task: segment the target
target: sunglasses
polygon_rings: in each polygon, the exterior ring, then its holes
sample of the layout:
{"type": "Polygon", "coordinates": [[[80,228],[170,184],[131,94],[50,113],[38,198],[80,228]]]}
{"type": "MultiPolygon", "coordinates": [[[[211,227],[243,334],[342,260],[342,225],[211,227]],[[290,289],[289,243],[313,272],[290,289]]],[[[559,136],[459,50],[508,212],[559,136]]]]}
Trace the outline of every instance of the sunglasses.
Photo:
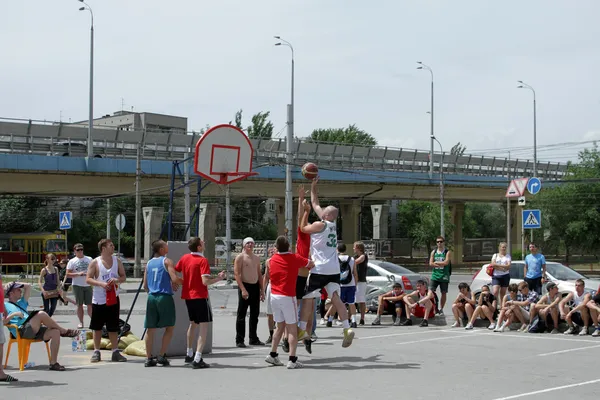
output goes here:
{"type": "Polygon", "coordinates": [[[436,243],[444,243],[444,241],[436,241],[436,243]]]}
{"type": "Polygon", "coordinates": [[[74,250],[76,251],[83,251],[83,248],[78,248],[76,249],[74,250]]]}

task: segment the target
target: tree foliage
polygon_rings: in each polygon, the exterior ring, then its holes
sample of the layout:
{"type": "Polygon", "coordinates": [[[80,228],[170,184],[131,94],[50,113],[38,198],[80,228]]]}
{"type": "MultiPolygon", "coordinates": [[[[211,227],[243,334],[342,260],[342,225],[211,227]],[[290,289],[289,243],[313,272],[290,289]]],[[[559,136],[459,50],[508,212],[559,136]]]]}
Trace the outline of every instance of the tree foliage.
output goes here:
{"type": "MultiPolygon", "coordinates": [[[[413,247],[425,247],[430,250],[435,238],[440,233],[440,208],[439,204],[423,201],[412,200],[403,202],[398,205],[398,224],[401,228],[400,237],[408,237],[413,239],[413,247]]],[[[449,239],[452,235],[454,227],[452,223],[452,218],[449,210],[446,206],[444,215],[445,233],[445,237],[449,239]]]]}
{"type": "Polygon", "coordinates": [[[269,119],[270,111],[262,111],[253,115],[251,119],[251,124],[245,128],[243,126],[243,110],[241,109],[236,112],[234,121],[230,121],[231,124],[247,132],[249,138],[256,139],[271,139],[273,134],[274,127],[273,123],[269,119]]]}
{"type": "Polygon", "coordinates": [[[59,229],[58,213],[50,212],[46,209],[44,199],[37,197],[14,196],[0,198],[0,232],[13,233],[23,233],[41,231],[55,231],[59,229]]]}
{"type": "Polygon", "coordinates": [[[466,203],[463,221],[463,237],[468,238],[501,238],[506,236],[506,214],[502,205],[498,204],[476,203],[466,203]]]}
{"type": "Polygon", "coordinates": [[[453,146],[450,151],[451,156],[452,155],[456,155],[460,156],[464,154],[466,150],[466,146],[461,144],[461,142],[459,142],[453,146]]]}
{"type": "Polygon", "coordinates": [[[365,145],[372,146],[377,144],[377,140],[371,135],[365,131],[360,129],[353,124],[345,128],[314,129],[307,141],[314,142],[327,142],[344,144],[365,145]]]}

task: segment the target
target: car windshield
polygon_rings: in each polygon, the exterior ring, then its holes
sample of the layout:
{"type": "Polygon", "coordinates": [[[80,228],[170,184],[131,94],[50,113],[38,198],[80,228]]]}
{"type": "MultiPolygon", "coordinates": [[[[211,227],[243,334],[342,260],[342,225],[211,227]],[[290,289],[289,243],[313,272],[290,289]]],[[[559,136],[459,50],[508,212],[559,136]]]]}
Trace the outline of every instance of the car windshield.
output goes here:
{"type": "Polygon", "coordinates": [[[548,263],[546,266],[547,270],[555,279],[560,280],[568,280],[587,279],[587,277],[579,273],[564,265],[560,264],[548,263]]]}
{"type": "Polygon", "coordinates": [[[375,260],[373,260],[369,262],[371,262],[375,265],[379,266],[380,267],[393,274],[404,275],[409,274],[413,274],[413,272],[408,269],[398,265],[391,263],[383,261],[375,260]]]}

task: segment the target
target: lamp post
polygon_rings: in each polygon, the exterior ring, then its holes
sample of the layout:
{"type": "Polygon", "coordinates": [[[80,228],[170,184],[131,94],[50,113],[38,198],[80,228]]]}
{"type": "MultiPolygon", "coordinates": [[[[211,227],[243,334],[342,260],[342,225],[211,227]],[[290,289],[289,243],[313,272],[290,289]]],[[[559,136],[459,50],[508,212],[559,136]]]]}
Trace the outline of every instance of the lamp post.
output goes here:
{"type": "Polygon", "coordinates": [[[292,44],[278,36],[274,36],[274,38],[280,41],[274,45],[277,46],[286,46],[290,48],[292,57],[291,60],[291,101],[287,108],[287,121],[286,158],[286,178],[285,201],[285,221],[286,235],[291,244],[293,227],[292,222],[293,207],[292,184],[292,164],[293,160],[292,153],[292,147],[294,132],[294,50],[292,44]]]}
{"type": "Polygon", "coordinates": [[[434,77],[432,69],[428,66],[419,61],[417,63],[419,66],[416,68],[429,71],[431,75],[431,95],[430,118],[431,118],[430,125],[430,135],[431,139],[430,148],[430,166],[429,179],[432,179],[433,175],[433,164],[434,142],[434,77]]]}
{"type": "Polygon", "coordinates": [[[443,171],[443,149],[441,144],[435,136],[431,136],[432,143],[435,140],[439,144],[441,153],[440,156],[440,163],[439,167],[440,179],[439,185],[440,183],[440,236],[445,237],[445,226],[444,219],[445,221],[444,194],[443,171]]]}
{"type": "Polygon", "coordinates": [[[87,154],[88,158],[93,158],[93,143],[92,139],[93,119],[93,77],[94,55],[94,21],[92,8],[83,0],[78,0],[85,5],[79,8],[79,11],[88,10],[91,16],[90,43],[90,63],[89,86],[89,106],[88,127],[87,150],[87,154]]]}
{"type": "Polygon", "coordinates": [[[537,123],[536,118],[536,93],[532,86],[527,84],[522,81],[517,81],[520,85],[516,88],[532,90],[533,96],[533,149],[534,153],[533,155],[534,159],[533,164],[533,172],[532,177],[537,177],[537,141],[536,137],[537,137],[536,127],[537,123]]]}

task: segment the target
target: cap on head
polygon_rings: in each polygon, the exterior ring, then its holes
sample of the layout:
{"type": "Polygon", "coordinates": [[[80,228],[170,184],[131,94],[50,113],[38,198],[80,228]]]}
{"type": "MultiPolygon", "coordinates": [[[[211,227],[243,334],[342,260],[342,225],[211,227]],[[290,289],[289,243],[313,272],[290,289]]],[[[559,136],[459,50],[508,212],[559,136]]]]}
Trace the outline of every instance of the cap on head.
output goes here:
{"type": "Polygon", "coordinates": [[[255,242],[253,238],[251,237],[247,237],[243,240],[242,244],[244,248],[248,243],[250,243],[254,244],[255,242]]]}
{"type": "Polygon", "coordinates": [[[5,292],[5,296],[8,296],[12,290],[17,289],[24,287],[24,285],[20,283],[16,282],[12,282],[6,285],[4,290],[5,292]]]}
{"type": "Polygon", "coordinates": [[[554,282],[550,282],[546,284],[546,288],[548,292],[549,291],[557,287],[557,286],[554,282]]]}

